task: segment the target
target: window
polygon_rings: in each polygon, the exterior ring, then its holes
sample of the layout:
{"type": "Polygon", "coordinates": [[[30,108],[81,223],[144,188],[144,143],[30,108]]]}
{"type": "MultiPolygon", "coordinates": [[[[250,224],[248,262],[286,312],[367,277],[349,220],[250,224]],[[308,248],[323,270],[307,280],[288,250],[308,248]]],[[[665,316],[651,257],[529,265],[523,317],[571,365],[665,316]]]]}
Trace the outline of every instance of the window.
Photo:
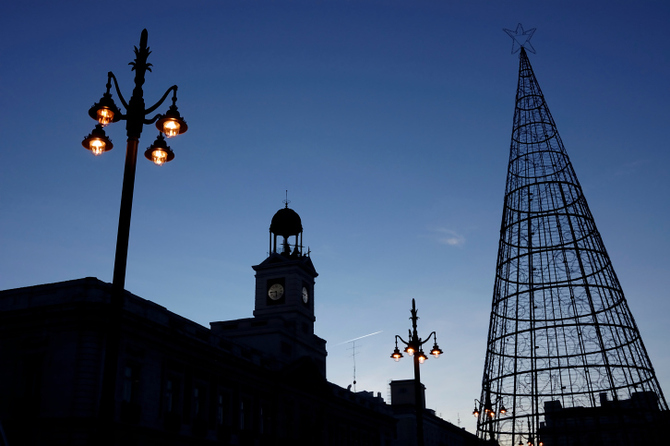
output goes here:
{"type": "Polygon", "coordinates": [[[240,399],[239,412],[239,426],[240,430],[244,430],[246,426],[245,425],[246,420],[245,417],[245,401],[242,399],[240,399]]]}
{"type": "Polygon", "coordinates": [[[168,376],[165,380],[164,388],[163,403],[163,408],[164,412],[170,413],[174,413],[179,412],[180,390],[180,381],[178,377],[172,376],[168,376]]]}
{"type": "Polygon", "coordinates": [[[239,408],[239,428],[242,430],[252,430],[254,422],[253,421],[254,416],[253,409],[253,403],[251,397],[240,397],[239,408]]]}
{"type": "Polygon", "coordinates": [[[136,364],[130,363],[123,368],[122,395],[121,409],[120,416],[122,421],[129,423],[139,423],[141,416],[141,409],[140,402],[141,398],[140,391],[140,366],[136,364]]]}
{"type": "Polygon", "coordinates": [[[193,390],[193,413],[194,417],[197,417],[200,413],[201,399],[201,395],[202,393],[200,388],[198,387],[194,387],[193,390]]]}
{"type": "Polygon", "coordinates": [[[217,394],[216,405],[216,421],[217,425],[230,427],[232,424],[232,396],[230,392],[226,391],[221,391],[217,394]]]}
{"type": "Polygon", "coordinates": [[[193,386],[192,403],[192,413],[194,418],[205,418],[207,414],[207,390],[205,385],[201,384],[197,384],[193,386]]]}
{"type": "Polygon", "coordinates": [[[166,381],[165,404],[165,408],[167,412],[172,412],[173,410],[174,398],[173,390],[174,388],[174,384],[173,380],[169,379],[166,381]]]}
{"type": "Polygon", "coordinates": [[[219,425],[223,425],[224,415],[224,408],[223,397],[222,393],[217,395],[216,417],[216,424],[219,425]]]}
{"type": "Polygon", "coordinates": [[[258,428],[258,432],[261,434],[265,433],[264,432],[265,419],[264,418],[265,414],[264,413],[264,408],[262,404],[259,408],[258,428]]]}
{"type": "Polygon", "coordinates": [[[123,386],[123,401],[130,403],[134,403],[138,402],[139,398],[139,386],[140,382],[139,375],[139,366],[135,364],[127,364],[124,369],[123,386]]]}

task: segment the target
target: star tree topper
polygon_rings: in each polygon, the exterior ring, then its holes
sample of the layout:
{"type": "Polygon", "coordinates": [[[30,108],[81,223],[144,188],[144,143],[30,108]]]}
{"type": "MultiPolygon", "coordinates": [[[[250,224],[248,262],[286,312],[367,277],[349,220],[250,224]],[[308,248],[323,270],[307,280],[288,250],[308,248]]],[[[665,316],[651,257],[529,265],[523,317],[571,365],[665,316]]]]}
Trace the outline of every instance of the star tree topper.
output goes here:
{"type": "Polygon", "coordinates": [[[530,40],[535,32],[536,28],[525,31],[520,23],[516,26],[516,30],[503,29],[513,40],[512,54],[518,52],[522,47],[535,54],[535,50],[530,42],[530,40]]]}

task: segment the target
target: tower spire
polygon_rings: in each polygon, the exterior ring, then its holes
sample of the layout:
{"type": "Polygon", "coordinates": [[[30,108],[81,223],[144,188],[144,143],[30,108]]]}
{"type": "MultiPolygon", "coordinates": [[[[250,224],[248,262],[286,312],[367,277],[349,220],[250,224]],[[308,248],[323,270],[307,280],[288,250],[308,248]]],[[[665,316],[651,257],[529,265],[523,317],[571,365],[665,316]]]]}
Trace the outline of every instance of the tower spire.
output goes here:
{"type": "Polygon", "coordinates": [[[540,441],[541,425],[548,426],[547,408],[597,408],[642,394],[659,411],[668,407],[636,325],[574,170],[525,51],[529,43],[520,46],[519,74],[490,322],[480,401],[501,400],[508,409],[505,415],[490,417],[478,408],[478,435],[495,437],[503,446],[540,441]]]}

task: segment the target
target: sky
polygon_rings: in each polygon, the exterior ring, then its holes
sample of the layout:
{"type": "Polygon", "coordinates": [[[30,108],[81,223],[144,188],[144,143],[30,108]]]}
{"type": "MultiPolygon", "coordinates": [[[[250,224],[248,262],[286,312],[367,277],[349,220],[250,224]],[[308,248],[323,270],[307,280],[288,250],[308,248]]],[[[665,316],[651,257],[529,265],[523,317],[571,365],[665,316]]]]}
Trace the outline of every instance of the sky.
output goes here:
{"type": "Polygon", "coordinates": [[[80,145],[95,124],[86,112],[104,94],[108,71],[114,71],[126,99],[132,94],[133,74],[129,69],[142,29],[147,28],[153,73],[146,74],[145,100],[150,106],[174,83],[179,87],[177,105],[190,130],[169,141],[175,160],[159,168],[141,156],[158,134],[154,126],[145,126],[140,142],[125,289],[198,323],[252,317],[255,266],[267,257],[269,223],[288,193],[289,206],[301,215],[306,245],[319,275],[315,287],[316,334],[328,341],[327,379],[346,388],[352,382],[355,360],[357,389],[378,392],[390,403],[388,382],[413,377],[410,360],[391,361],[395,335],[407,336],[412,298],[416,299],[422,338],[434,330],[445,355],[421,365],[427,405],[443,418],[474,432],[473,404],[480,393],[518,72],[518,57],[502,28],[536,28],[530,59],[627,298],[666,397],[670,397],[669,302],[670,274],[668,123],[670,119],[670,3],[663,1],[304,0],[148,1],[7,1],[0,9],[0,290],[88,277],[111,283],[125,151],[124,122],[105,128],[115,148],[97,158],[80,145]],[[346,341],[377,332],[354,343],[346,341]]]}

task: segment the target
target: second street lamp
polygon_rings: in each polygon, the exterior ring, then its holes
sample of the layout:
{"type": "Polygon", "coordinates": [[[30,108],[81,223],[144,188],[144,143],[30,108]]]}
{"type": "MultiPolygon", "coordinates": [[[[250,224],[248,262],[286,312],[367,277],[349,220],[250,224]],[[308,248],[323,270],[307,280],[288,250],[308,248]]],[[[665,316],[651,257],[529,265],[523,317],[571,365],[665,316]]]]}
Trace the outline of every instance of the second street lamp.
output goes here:
{"type": "Polygon", "coordinates": [[[397,334],[395,337],[395,347],[391,356],[397,363],[403,356],[398,346],[398,340],[405,345],[404,352],[413,357],[414,371],[414,382],[415,394],[417,441],[418,446],[424,446],[423,417],[424,408],[423,393],[421,388],[420,371],[420,364],[423,364],[427,358],[423,350],[422,346],[429,341],[432,337],[435,343],[429,353],[437,359],[443,352],[437,345],[436,335],[435,331],[431,332],[426,339],[422,340],[418,335],[417,328],[417,323],[418,317],[415,303],[415,299],[412,299],[411,319],[413,328],[409,330],[407,342],[397,334]]]}
{"type": "Polygon", "coordinates": [[[139,139],[145,124],[155,124],[159,132],[158,139],[145,151],[145,157],[159,166],[174,159],[174,153],[166,144],[163,134],[169,138],[185,132],[188,127],[177,110],[176,101],[177,85],[171,86],[155,104],[146,108],[142,89],[147,71],[151,71],[151,64],[146,61],[151,52],[147,45],[148,33],[145,28],[141,34],[139,49],[135,47],[135,60],[129,64],[135,72],[134,87],[130,100],[126,102],[121,92],[116,78],[112,72],[108,72],[106,90],[101,99],[90,108],[88,114],[98,123],[93,131],[81,142],[83,146],[97,156],[113,148],[111,141],[106,135],[103,127],[121,120],[126,120],[127,143],[113,278],[107,326],[107,337],[99,411],[101,424],[100,441],[106,444],[115,444],[115,396],[120,346],[121,327],[130,225],[139,139]],[[148,118],[163,103],[172,92],[172,104],[165,114],[158,113],[152,117],[148,118]],[[125,110],[125,115],[115,104],[111,94],[112,80],[119,100],[125,110]]]}
{"type": "Polygon", "coordinates": [[[490,384],[487,383],[484,387],[484,402],[475,399],[475,407],[473,411],[473,415],[477,420],[478,425],[481,426],[488,424],[489,432],[489,440],[491,444],[498,444],[495,442],[494,435],[493,422],[497,415],[505,415],[507,411],[504,405],[502,398],[498,398],[494,401],[492,401],[490,384]]]}

